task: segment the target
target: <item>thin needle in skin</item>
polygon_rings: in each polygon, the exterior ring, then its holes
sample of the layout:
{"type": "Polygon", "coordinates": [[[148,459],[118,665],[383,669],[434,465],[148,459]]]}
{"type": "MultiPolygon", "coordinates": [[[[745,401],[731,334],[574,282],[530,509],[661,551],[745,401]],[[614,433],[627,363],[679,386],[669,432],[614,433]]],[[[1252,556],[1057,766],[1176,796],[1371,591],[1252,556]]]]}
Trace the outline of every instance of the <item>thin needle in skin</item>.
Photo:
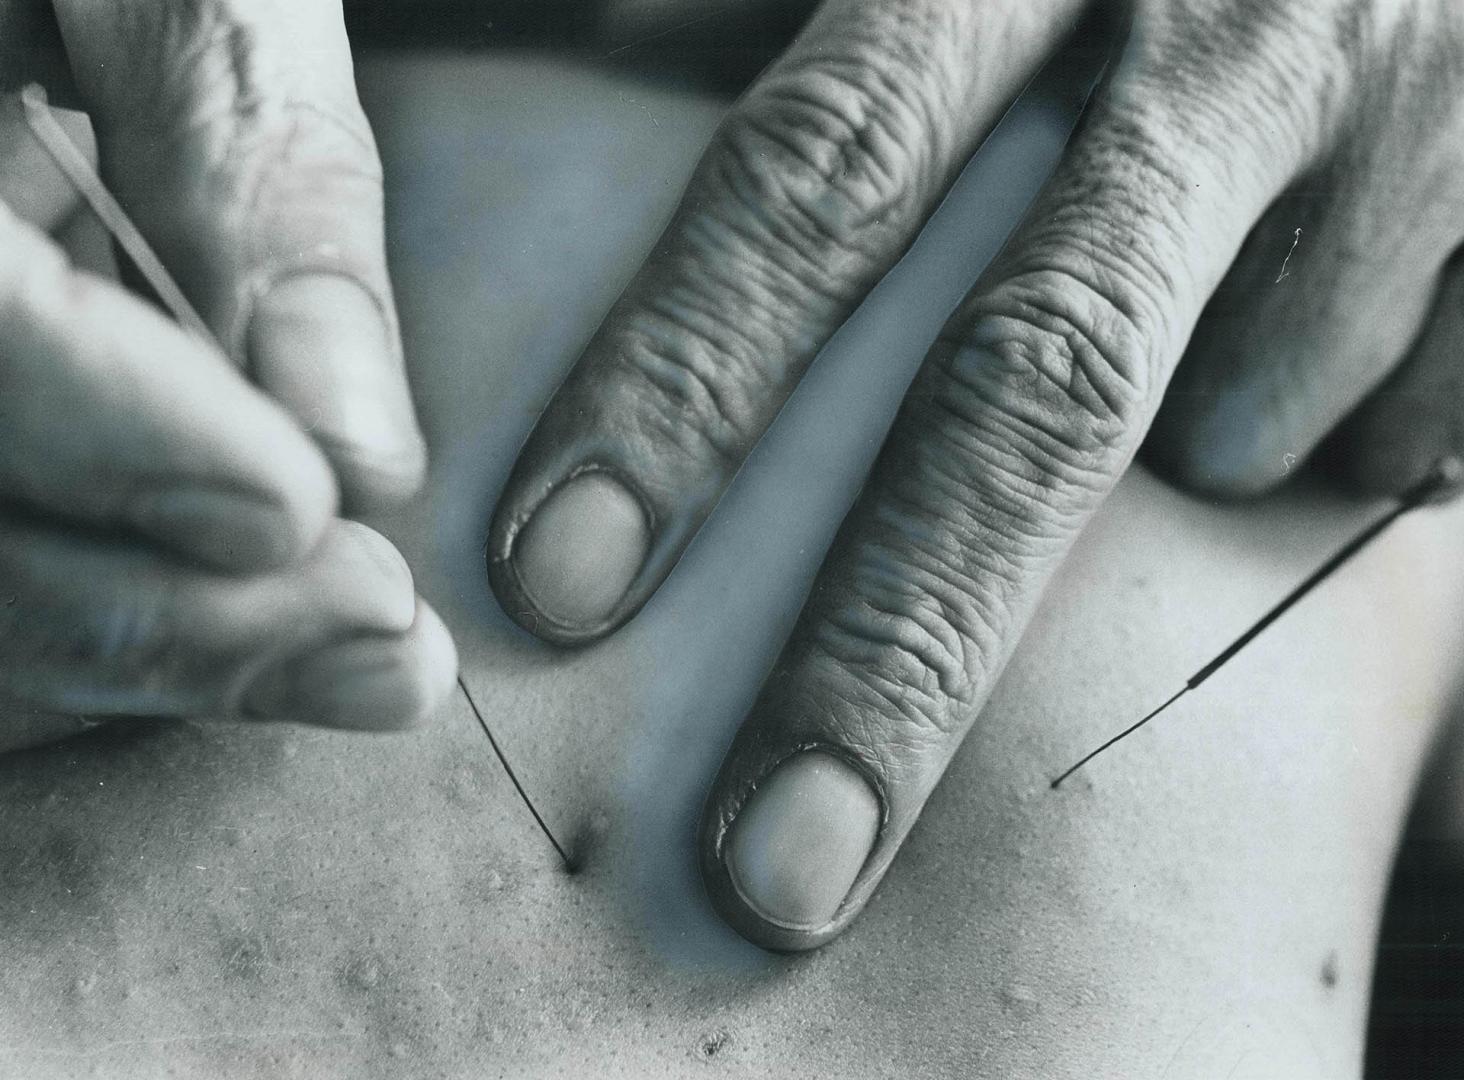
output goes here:
{"type": "Polygon", "coordinates": [[[1198,687],[1314,588],[1329,577],[1404,514],[1420,505],[1435,500],[1458,485],[1464,474],[1464,463],[1450,456],[1442,460],[1424,480],[1401,496],[1398,505],[1357,534],[1225,649],[1186,681],[1185,685],[1169,699],[1138,721],[1090,752],[1052,781],[1050,787],[1055,790],[1068,778],[1090,761],[1150,722],[1186,693],[1198,687]]]}
{"type": "Polygon", "coordinates": [[[30,84],[21,91],[20,97],[27,125],[38,142],[126,253],[162,303],[180,325],[205,341],[217,344],[214,336],[125,211],[101,180],[95,169],[51,114],[46,93],[39,85],[30,84]]]}
{"type": "Polygon", "coordinates": [[[472,712],[509,779],[541,830],[559,855],[567,872],[574,873],[577,866],[553,834],[529,797],[502,750],[472,696],[463,678],[460,674],[457,681],[472,712]]]}
{"type": "Polygon", "coordinates": [[[1055,790],[1065,780],[1087,763],[1115,744],[1131,735],[1160,714],[1192,688],[1187,684],[1163,703],[1132,725],[1111,738],[1089,753],[1051,782],[1051,788],[1055,790]]]}

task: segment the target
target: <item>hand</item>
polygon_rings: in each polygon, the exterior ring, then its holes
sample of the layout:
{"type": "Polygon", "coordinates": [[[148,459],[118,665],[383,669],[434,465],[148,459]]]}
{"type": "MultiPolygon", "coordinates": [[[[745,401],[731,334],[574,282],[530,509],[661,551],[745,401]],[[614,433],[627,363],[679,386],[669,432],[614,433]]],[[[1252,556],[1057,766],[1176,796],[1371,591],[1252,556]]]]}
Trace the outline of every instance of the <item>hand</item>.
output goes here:
{"type": "Polygon", "coordinates": [[[106,180],[199,309],[225,351],[194,337],[120,285],[73,263],[49,232],[75,233],[71,189],[48,169],[11,98],[0,121],[0,623],[0,694],[45,710],[90,714],[231,714],[379,729],[412,724],[444,696],[456,663],[441,621],[416,597],[408,567],[386,539],[335,514],[399,503],[421,483],[426,458],[408,394],[384,253],[380,165],[356,93],[339,3],[229,0],[29,3],[0,1],[0,28],[11,63],[0,71],[8,87],[37,76],[90,111],[106,180]]]}
{"type": "MultiPolygon", "coordinates": [[[[948,323],[908,396],[869,482],[834,543],[792,637],[716,779],[703,828],[703,870],[718,910],[749,939],[777,949],[811,948],[843,930],[868,900],[1003,668],[1046,583],[1159,414],[1154,451],[1176,476],[1214,493],[1251,494],[1279,481],[1331,432],[1368,486],[1398,490],[1412,484],[1464,430],[1457,355],[1464,340],[1464,271],[1449,262],[1464,233],[1464,8],[1450,0],[1137,0],[1127,36],[1066,155],[1023,225],[948,323]]],[[[909,243],[947,184],[1085,4],[828,0],[795,44],[734,107],[706,154],[672,223],[540,420],[500,501],[490,539],[490,577],[507,611],[543,637],[568,645],[593,640],[629,619],[662,581],[822,344],[909,243]]]]}

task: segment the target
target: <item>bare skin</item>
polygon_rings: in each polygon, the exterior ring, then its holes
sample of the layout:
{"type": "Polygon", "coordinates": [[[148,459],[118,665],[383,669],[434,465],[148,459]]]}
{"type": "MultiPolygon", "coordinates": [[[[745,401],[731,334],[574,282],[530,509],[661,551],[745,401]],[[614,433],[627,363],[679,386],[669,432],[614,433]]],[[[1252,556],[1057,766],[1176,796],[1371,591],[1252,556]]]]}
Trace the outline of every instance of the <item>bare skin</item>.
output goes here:
{"type": "Polygon", "coordinates": [[[1460,513],[1442,510],[1410,519],[1165,721],[1052,794],[1051,774],[1175,684],[1370,513],[1306,488],[1239,511],[1204,505],[1135,470],[1076,545],[986,712],[862,920],[823,952],[788,960],[747,945],[718,922],[695,875],[694,828],[702,798],[901,396],[900,372],[921,362],[920,302],[962,274],[974,275],[1063,141],[1047,107],[1027,109],[908,263],[812,374],[666,591],[623,633],[593,650],[568,653],[529,641],[471,583],[481,580],[482,516],[536,415],[636,256],[648,247],[724,104],[534,58],[382,63],[364,82],[387,160],[400,302],[434,464],[423,503],[381,525],[410,557],[462,643],[468,680],[537,799],[586,864],[564,876],[458,700],[416,738],[385,741],[285,727],[123,726],[1,762],[0,1076],[153,1078],[169,1065],[180,1077],[621,1076],[882,1076],[1332,1080],[1357,1073],[1378,902],[1419,763],[1447,708],[1461,650],[1460,513]],[[538,136],[548,123],[577,133],[547,149],[538,136]]]}

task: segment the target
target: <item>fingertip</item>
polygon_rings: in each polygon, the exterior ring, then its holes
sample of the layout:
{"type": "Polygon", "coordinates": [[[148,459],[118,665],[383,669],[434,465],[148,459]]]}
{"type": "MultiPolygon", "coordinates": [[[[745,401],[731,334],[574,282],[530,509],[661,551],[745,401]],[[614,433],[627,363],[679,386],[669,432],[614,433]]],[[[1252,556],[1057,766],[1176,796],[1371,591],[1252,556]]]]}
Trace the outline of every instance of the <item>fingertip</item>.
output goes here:
{"type": "Polygon", "coordinates": [[[288,661],[257,678],[243,696],[242,713],[251,718],[294,722],[345,730],[369,732],[400,732],[422,727],[448,697],[457,672],[457,651],[450,635],[438,616],[419,598],[413,625],[401,635],[364,635],[336,643],[310,655],[288,661]]]}
{"type": "Polygon", "coordinates": [[[264,481],[270,512],[256,527],[261,530],[252,546],[239,543],[228,546],[229,563],[220,567],[240,572],[257,573],[293,565],[318,547],[337,516],[340,500],[336,477],[319,450],[304,440],[287,459],[275,462],[275,467],[264,481]]]}
{"type": "Polygon", "coordinates": [[[363,451],[359,445],[338,442],[316,431],[315,438],[336,470],[344,504],[351,513],[366,514],[388,510],[405,504],[418,494],[427,479],[428,462],[425,441],[417,434],[397,451],[386,453],[374,450],[363,451]]]}
{"type": "Polygon", "coordinates": [[[267,477],[260,477],[273,511],[261,527],[268,530],[252,548],[241,544],[234,546],[230,553],[232,564],[225,568],[241,572],[257,573],[292,565],[319,547],[338,514],[340,497],[335,475],[319,449],[297,436],[299,443],[291,454],[279,443],[280,454],[267,477]]]}
{"type": "Polygon", "coordinates": [[[417,643],[413,653],[415,660],[412,669],[418,693],[415,698],[416,708],[403,713],[404,718],[410,718],[409,727],[422,726],[434,715],[455,689],[459,668],[459,657],[453,637],[443,621],[427,603],[419,598],[417,608],[417,616],[412,633],[417,643]]]}
{"type": "Polygon", "coordinates": [[[777,764],[728,816],[711,804],[703,823],[701,850],[703,877],[717,914],[749,941],[770,951],[797,952],[817,948],[842,932],[862,908],[862,897],[852,893],[879,839],[883,814],[881,801],[864,774],[841,757],[816,749],[799,751],[777,764]]]}
{"type": "Polygon", "coordinates": [[[343,623],[380,634],[397,635],[408,633],[417,621],[420,601],[416,593],[413,571],[404,556],[388,538],[366,525],[349,519],[336,519],[332,523],[315,556],[327,569],[322,592],[340,602],[339,614],[343,623]]]}
{"type": "Polygon", "coordinates": [[[1227,394],[1223,399],[1199,405],[1179,405],[1167,400],[1154,422],[1143,448],[1143,457],[1156,473],[1183,489],[1197,495],[1219,501],[1239,501],[1264,495],[1286,481],[1307,456],[1310,447],[1284,446],[1278,440],[1282,426],[1270,421],[1238,395],[1227,394]]]}
{"type": "Polygon", "coordinates": [[[414,623],[395,645],[391,673],[376,696],[351,713],[347,722],[336,725],[354,730],[386,732],[405,732],[425,727],[453,691],[458,671],[458,656],[452,636],[438,615],[418,597],[414,623]]]}
{"type": "Polygon", "coordinates": [[[500,515],[493,528],[498,547],[508,548],[502,556],[489,559],[490,583],[509,615],[525,629],[539,637],[563,645],[584,644],[605,634],[622,620],[627,594],[644,566],[652,539],[648,516],[639,499],[617,478],[599,470],[575,475],[555,488],[511,536],[500,515]]]}
{"type": "Polygon", "coordinates": [[[257,381],[292,413],[328,457],[338,474],[343,502],[354,512],[385,508],[409,500],[422,487],[427,465],[426,445],[415,416],[392,323],[377,299],[353,278],[342,274],[318,272],[287,276],[257,300],[250,327],[248,346],[250,366],[257,381]]]}

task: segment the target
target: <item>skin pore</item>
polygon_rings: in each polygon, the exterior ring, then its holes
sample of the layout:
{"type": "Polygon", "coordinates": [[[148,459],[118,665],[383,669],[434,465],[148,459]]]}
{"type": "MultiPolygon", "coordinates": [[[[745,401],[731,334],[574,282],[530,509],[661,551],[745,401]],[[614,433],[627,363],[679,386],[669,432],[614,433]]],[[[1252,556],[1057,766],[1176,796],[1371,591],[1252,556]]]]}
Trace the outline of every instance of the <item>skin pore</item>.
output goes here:
{"type": "Polygon", "coordinates": [[[1335,1077],[1357,1071],[1378,903],[1419,762],[1448,703],[1460,644],[1459,510],[1412,517],[1152,729],[1050,793],[1051,775],[1164,695],[1372,512],[1305,488],[1246,509],[1209,508],[1134,471],[1075,548],[973,733],[857,927],[822,952],[790,961],[749,947],[713,917],[696,875],[695,825],[711,775],[773,658],[924,343],[919,318],[941,319],[939,291],[978,271],[1061,144],[1066,122],[1039,103],[1019,112],[948,208],[986,232],[935,229],[818,366],[665,589],[623,633],[588,651],[558,652],[513,629],[481,583],[482,524],[525,432],[662,220],[725,103],[537,57],[514,59],[369,61],[362,77],[387,162],[396,277],[414,384],[435,467],[422,502],[381,526],[411,557],[421,592],[441,608],[462,649],[464,675],[536,801],[586,864],[567,877],[502,775],[460,697],[414,737],[373,738],[286,727],[126,725],[1,760],[0,1075],[154,1077],[165,1063],[184,1076],[680,1076],[705,1063],[745,1076],[1335,1077]]]}

